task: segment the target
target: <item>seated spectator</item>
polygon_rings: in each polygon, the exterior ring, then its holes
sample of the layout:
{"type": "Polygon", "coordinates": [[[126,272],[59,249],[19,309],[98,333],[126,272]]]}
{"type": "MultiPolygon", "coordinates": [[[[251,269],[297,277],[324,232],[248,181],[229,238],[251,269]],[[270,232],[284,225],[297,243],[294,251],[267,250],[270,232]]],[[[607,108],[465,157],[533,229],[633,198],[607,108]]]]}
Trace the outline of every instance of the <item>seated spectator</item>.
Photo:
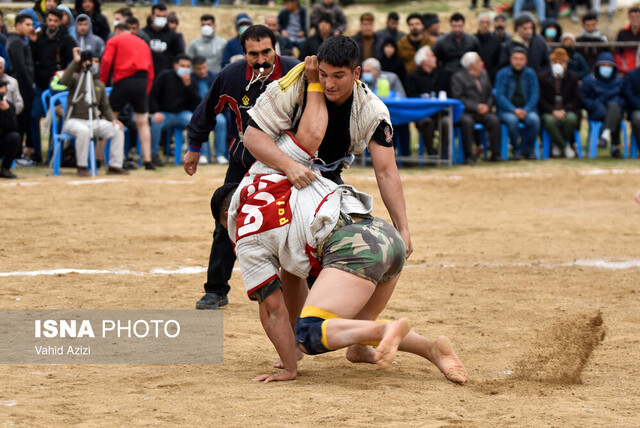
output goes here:
{"type": "Polygon", "coordinates": [[[560,39],[562,46],[569,55],[569,59],[568,70],[577,73],[581,81],[590,74],[590,69],[582,55],[575,49],[576,43],[575,36],[571,33],[564,33],[560,39]]]}
{"type": "Polygon", "coordinates": [[[500,68],[503,68],[509,65],[511,60],[511,53],[514,48],[518,46],[524,48],[527,56],[527,67],[532,69],[536,72],[549,68],[549,49],[543,37],[535,33],[535,26],[532,18],[527,14],[523,14],[514,20],[515,32],[511,40],[506,43],[501,53],[500,68]]]}
{"type": "Polygon", "coordinates": [[[389,83],[390,90],[396,92],[397,96],[405,98],[406,94],[403,85],[399,78],[395,73],[384,71],[382,71],[380,61],[374,58],[367,58],[362,64],[362,72],[360,80],[367,84],[373,91],[377,91],[377,84],[380,79],[386,79],[389,83]]]}
{"type": "Polygon", "coordinates": [[[283,55],[283,52],[293,52],[293,45],[291,41],[287,38],[283,36],[279,33],[279,28],[278,21],[276,16],[271,15],[265,17],[264,25],[272,31],[276,37],[276,41],[275,50],[277,55],[283,55]]]}
{"type": "MultiPolygon", "coordinates": [[[[151,40],[145,31],[140,31],[140,24],[137,18],[133,16],[133,17],[126,18],[125,22],[128,27],[131,34],[135,35],[145,41],[149,46],[151,40]]],[[[115,31],[115,25],[114,27],[114,33],[115,31]]]]}
{"type": "Polygon", "coordinates": [[[14,104],[8,100],[8,92],[7,81],[0,79],[0,158],[2,158],[2,162],[0,170],[0,178],[13,179],[18,178],[11,170],[11,166],[14,160],[17,156],[20,150],[21,140],[18,130],[16,108],[14,104]]]}
{"type": "Polygon", "coordinates": [[[333,35],[341,35],[346,31],[347,25],[347,20],[341,8],[335,4],[335,0],[323,0],[313,7],[310,23],[313,27],[317,26],[320,19],[323,15],[328,14],[332,16],[333,28],[333,35]]]}
{"type": "Polygon", "coordinates": [[[89,176],[88,163],[88,156],[90,140],[92,133],[97,146],[98,140],[106,141],[111,138],[109,164],[106,174],[129,174],[127,170],[123,169],[124,145],[124,125],[117,120],[111,109],[104,85],[98,78],[98,68],[99,58],[82,62],[80,49],[76,47],[73,51],[73,60],[66,69],[60,81],[64,85],[68,87],[69,94],[66,111],[71,113],[64,123],[62,131],[75,137],[75,142],[77,169],[78,176],[89,176]],[[96,98],[91,105],[87,101],[86,84],[79,88],[81,73],[88,68],[92,71],[84,75],[92,80],[96,98]],[[74,104],[74,95],[79,89],[81,95],[74,104]],[[90,121],[89,109],[93,109],[93,120],[90,121]]]}
{"type": "Polygon", "coordinates": [[[196,56],[205,57],[209,70],[216,73],[222,69],[222,64],[223,52],[226,45],[227,41],[215,32],[215,17],[210,14],[205,14],[200,17],[201,31],[201,37],[194,39],[189,45],[187,53],[191,57],[195,59],[196,56]]]}
{"type": "Polygon", "coordinates": [[[104,51],[105,43],[101,38],[93,34],[91,21],[88,16],[84,14],[79,14],[76,19],[76,24],[75,31],[76,35],[75,39],[78,47],[83,51],[88,50],[92,51],[94,57],[101,58],[104,51]]]}
{"type": "MultiPolygon", "coordinates": [[[[418,70],[408,74],[405,87],[406,91],[408,97],[420,97],[424,94],[429,94],[434,97],[441,91],[444,90],[447,84],[445,75],[441,70],[437,68],[437,62],[434,54],[429,46],[424,46],[418,50],[414,60],[418,70]]],[[[444,119],[440,113],[423,119],[416,123],[417,128],[421,132],[427,153],[434,156],[437,152],[433,144],[435,128],[442,129],[443,133],[441,136],[442,141],[448,141],[448,126],[439,126],[444,119]]],[[[443,155],[447,150],[442,150],[443,155]]]]}
{"type": "Polygon", "coordinates": [[[563,48],[556,48],[550,56],[551,69],[540,72],[538,76],[540,91],[539,107],[543,126],[549,134],[551,141],[551,149],[553,157],[560,157],[563,153],[566,158],[575,158],[575,153],[569,142],[573,141],[574,131],[578,129],[580,124],[580,111],[582,106],[578,74],[568,69],[569,63],[569,56],[563,48]]]}
{"type": "MultiPolygon", "coordinates": [[[[200,56],[193,57],[193,64],[191,77],[197,87],[200,100],[204,99],[213,84],[217,74],[208,69],[208,64],[205,58],[200,56]]],[[[228,164],[227,131],[227,120],[225,114],[220,113],[216,115],[216,125],[214,129],[214,146],[216,163],[221,164],[228,164]]],[[[201,156],[200,163],[206,163],[206,157],[201,156]]]]}
{"type": "Polygon", "coordinates": [[[514,0],[513,5],[513,17],[516,19],[524,15],[523,14],[522,9],[530,9],[535,8],[537,13],[539,22],[543,22],[546,18],[546,0],[514,0]]]}
{"type": "Polygon", "coordinates": [[[386,28],[376,31],[376,36],[378,40],[385,40],[388,38],[393,38],[396,42],[407,33],[398,30],[399,26],[399,16],[397,12],[391,11],[387,17],[386,28]]]}
{"type": "Polygon", "coordinates": [[[479,43],[479,48],[478,52],[486,68],[489,78],[492,83],[495,79],[495,76],[498,70],[498,66],[502,45],[501,41],[494,33],[490,32],[491,26],[491,17],[490,13],[486,12],[478,15],[478,31],[475,36],[479,43]]]}
{"type": "Polygon", "coordinates": [[[101,12],[101,5],[100,0],[75,0],[75,8],[76,16],[80,14],[85,14],[89,16],[91,20],[93,33],[99,37],[105,42],[109,36],[110,32],[110,28],[107,19],[101,12]]]}
{"type": "MultiPolygon", "coordinates": [[[[477,0],[471,0],[471,3],[469,9],[472,10],[477,9],[477,0]]],[[[491,6],[489,0],[484,0],[484,8],[491,9],[491,6]]]]}
{"type": "Polygon", "coordinates": [[[398,42],[398,55],[403,59],[407,73],[410,73],[416,70],[417,66],[415,61],[415,57],[419,49],[424,46],[432,46],[434,42],[426,36],[425,29],[421,15],[417,13],[413,13],[408,16],[407,21],[409,28],[409,33],[401,38],[398,42]]]}
{"type": "Polygon", "coordinates": [[[606,147],[610,142],[612,158],[622,158],[620,147],[620,123],[622,119],[625,101],[621,93],[622,83],[622,78],[618,76],[618,70],[613,55],[609,52],[604,52],[599,55],[592,73],[584,79],[581,87],[582,105],[587,111],[589,120],[604,122],[599,140],[599,146],[606,147]]]}
{"type": "Polygon", "coordinates": [[[453,75],[451,84],[452,98],[459,99],[464,105],[464,111],[457,124],[460,128],[466,164],[472,164],[476,158],[472,148],[475,137],[474,125],[478,123],[482,124],[488,134],[491,151],[491,161],[501,161],[500,149],[501,139],[500,121],[497,115],[491,112],[494,104],[491,83],[488,74],[484,69],[484,63],[477,52],[468,52],[461,57],[462,70],[457,72],[453,75]]]}
{"type": "Polygon", "coordinates": [[[240,37],[246,29],[253,25],[251,18],[245,13],[240,13],[236,16],[235,29],[236,27],[237,36],[228,40],[223,52],[222,66],[223,68],[230,63],[231,58],[236,55],[244,55],[240,41],[240,37]]]}
{"type": "Polygon", "coordinates": [[[622,93],[626,101],[626,105],[629,119],[631,122],[632,130],[636,140],[636,144],[640,150],[640,47],[636,54],[636,68],[628,73],[623,80],[622,93]]]}
{"type": "Polygon", "coordinates": [[[65,28],[69,35],[75,39],[76,35],[75,30],[75,18],[71,10],[65,5],[61,4],[56,7],[63,12],[62,23],[62,27],[65,28]]]}
{"type": "Polygon", "coordinates": [[[526,50],[518,46],[511,49],[510,65],[500,70],[496,76],[495,89],[495,96],[498,115],[502,123],[506,125],[509,137],[513,148],[513,160],[530,159],[535,159],[534,144],[540,129],[540,121],[537,111],[537,106],[540,95],[538,81],[534,70],[526,65],[527,61],[526,50]],[[519,126],[521,122],[524,126],[522,133],[522,143],[519,142],[520,131],[519,126]]]}
{"type": "Polygon", "coordinates": [[[178,37],[182,51],[183,53],[186,49],[186,45],[183,33],[178,32],[179,20],[177,13],[172,11],[167,14],[167,20],[168,26],[171,30],[175,32],[178,37]]]}
{"type": "MultiPolygon", "coordinates": [[[[631,7],[628,12],[629,20],[629,25],[618,32],[617,41],[622,42],[640,42],[640,8],[636,7],[631,7]]],[[[635,57],[636,47],[629,47],[627,48],[621,48],[616,50],[616,61],[619,71],[624,74],[636,68],[635,57]]]]}
{"type": "Polygon", "coordinates": [[[299,60],[302,61],[308,56],[316,55],[321,44],[333,34],[332,25],[333,19],[330,14],[325,14],[319,18],[316,28],[315,34],[312,36],[307,38],[300,49],[300,53],[299,60]]]}
{"type": "Polygon", "coordinates": [[[142,31],[148,35],[150,40],[149,44],[152,54],[154,69],[154,73],[157,77],[161,71],[172,69],[173,59],[178,55],[184,53],[179,36],[169,27],[167,18],[168,14],[167,6],[162,3],[157,3],[152,6],[152,16],[149,24],[142,31]]]}
{"type": "Polygon", "coordinates": [[[36,0],[34,5],[32,9],[35,13],[34,22],[34,29],[35,27],[35,23],[36,19],[40,25],[45,26],[46,22],[47,9],[55,8],[62,3],[60,0],[36,0]]]}
{"type": "MultiPolygon", "coordinates": [[[[576,40],[578,43],[585,42],[591,43],[598,42],[605,43],[608,41],[607,37],[600,32],[598,28],[598,18],[596,12],[590,11],[582,17],[582,29],[576,40]]],[[[599,54],[608,49],[605,47],[580,47],[576,49],[584,58],[588,66],[589,70],[592,70],[599,54]]]]}
{"type": "Polygon", "coordinates": [[[424,30],[426,37],[429,41],[428,45],[432,47],[441,36],[440,29],[440,21],[439,16],[435,13],[425,13],[422,17],[423,22],[424,30]]]}
{"type": "Polygon", "coordinates": [[[187,54],[180,54],[174,60],[173,69],[161,72],[154,81],[149,98],[149,110],[152,115],[151,128],[152,150],[152,163],[156,166],[164,166],[159,154],[159,146],[163,131],[174,129],[184,130],[188,125],[192,115],[200,101],[199,92],[196,82],[192,80],[190,72],[191,60],[187,54]]]}
{"type": "MultiPolygon", "coordinates": [[[[462,69],[461,60],[462,56],[468,52],[478,52],[480,48],[478,41],[474,36],[465,32],[465,19],[463,15],[459,13],[454,13],[450,19],[451,32],[439,39],[433,47],[433,52],[441,65],[446,75],[446,79],[450,82],[451,76],[462,69]]],[[[450,92],[450,84],[445,91],[450,92]]]]}
{"type": "Polygon", "coordinates": [[[406,78],[406,69],[403,60],[397,55],[397,45],[396,41],[393,37],[389,37],[383,41],[382,46],[377,58],[380,62],[382,71],[386,71],[395,73],[404,85],[406,78]]]}
{"type": "Polygon", "coordinates": [[[278,15],[279,33],[290,40],[292,44],[300,49],[307,36],[307,27],[306,20],[307,12],[306,8],[300,6],[298,0],[284,0],[284,8],[278,15]]]}
{"type": "Polygon", "coordinates": [[[541,29],[540,34],[548,44],[551,43],[559,43],[561,36],[563,33],[562,28],[559,24],[555,18],[549,18],[541,23],[541,29]]]}
{"type": "Polygon", "coordinates": [[[18,81],[13,77],[5,73],[5,62],[4,58],[0,57],[0,82],[6,82],[6,93],[4,96],[6,100],[14,106],[15,110],[15,114],[18,115],[22,112],[24,108],[24,104],[23,99],[20,92],[19,85],[18,81]]]}
{"type": "Polygon", "coordinates": [[[358,46],[360,56],[359,59],[359,64],[362,64],[364,60],[378,56],[377,49],[380,47],[374,30],[374,22],[375,18],[373,14],[368,11],[360,16],[360,31],[355,35],[350,38],[355,41],[358,46]]]}
{"type": "Polygon", "coordinates": [[[503,48],[507,42],[511,40],[511,34],[506,31],[507,21],[507,17],[504,13],[500,13],[494,17],[494,31],[493,33],[500,41],[503,48]]]}

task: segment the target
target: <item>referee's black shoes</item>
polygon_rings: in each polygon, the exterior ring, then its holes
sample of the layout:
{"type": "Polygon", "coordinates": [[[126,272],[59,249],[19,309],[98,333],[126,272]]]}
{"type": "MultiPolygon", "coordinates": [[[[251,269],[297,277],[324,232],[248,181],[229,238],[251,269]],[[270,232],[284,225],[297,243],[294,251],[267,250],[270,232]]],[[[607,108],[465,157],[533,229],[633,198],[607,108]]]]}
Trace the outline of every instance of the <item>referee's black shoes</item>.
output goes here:
{"type": "Polygon", "coordinates": [[[196,309],[205,309],[214,310],[220,307],[227,305],[229,301],[227,296],[221,296],[214,293],[206,293],[196,304],[196,309]]]}

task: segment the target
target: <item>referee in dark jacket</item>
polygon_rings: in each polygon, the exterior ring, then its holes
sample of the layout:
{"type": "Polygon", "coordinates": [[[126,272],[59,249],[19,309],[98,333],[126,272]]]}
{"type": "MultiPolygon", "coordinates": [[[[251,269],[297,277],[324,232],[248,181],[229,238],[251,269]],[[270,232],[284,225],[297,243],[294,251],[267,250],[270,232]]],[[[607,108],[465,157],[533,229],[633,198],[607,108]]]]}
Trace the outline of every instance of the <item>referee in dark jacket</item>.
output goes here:
{"type": "MultiPolygon", "coordinates": [[[[195,111],[187,128],[189,144],[184,160],[185,171],[190,175],[195,174],[198,164],[200,148],[216,125],[216,115],[225,110],[230,110],[233,125],[229,134],[229,164],[224,183],[239,182],[246,173],[255,160],[243,144],[243,134],[249,120],[248,112],[269,84],[279,79],[299,62],[295,59],[277,56],[275,52],[276,37],[266,26],[256,25],[248,28],[242,35],[240,39],[245,59],[228,65],[218,74],[213,86],[195,111]]],[[[196,309],[215,309],[228,303],[229,282],[235,260],[235,255],[225,228],[218,222],[216,222],[207,275],[207,281],[204,285],[206,294],[196,303],[196,309]]]]}

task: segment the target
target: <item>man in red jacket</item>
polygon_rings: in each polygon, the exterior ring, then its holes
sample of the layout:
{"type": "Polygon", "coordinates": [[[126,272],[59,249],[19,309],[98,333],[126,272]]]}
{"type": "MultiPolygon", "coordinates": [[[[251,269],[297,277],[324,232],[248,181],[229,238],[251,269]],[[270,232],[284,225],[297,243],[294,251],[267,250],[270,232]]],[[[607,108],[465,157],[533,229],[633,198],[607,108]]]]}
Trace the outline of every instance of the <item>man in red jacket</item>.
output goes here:
{"type": "Polygon", "coordinates": [[[146,169],[155,169],[151,161],[151,143],[150,128],[148,119],[149,105],[148,98],[154,78],[154,68],[150,48],[142,39],[131,33],[126,23],[119,23],[114,30],[115,36],[107,41],[102,60],[100,71],[100,80],[106,84],[110,74],[112,74],[113,88],[110,97],[110,102],[116,118],[123,109],[127,103],[131,103],[135,114],[135,121],[142,148],[142,155],[146,169]]]}

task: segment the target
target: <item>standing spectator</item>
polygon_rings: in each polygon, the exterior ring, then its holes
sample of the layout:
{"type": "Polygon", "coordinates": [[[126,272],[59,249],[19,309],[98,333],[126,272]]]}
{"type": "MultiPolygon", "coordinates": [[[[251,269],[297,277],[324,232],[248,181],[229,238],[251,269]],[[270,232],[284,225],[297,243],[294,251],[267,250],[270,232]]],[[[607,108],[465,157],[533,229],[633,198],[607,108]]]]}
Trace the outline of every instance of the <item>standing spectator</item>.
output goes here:
{"type": "Polygon", "coordinates": [[[539,106],[543,128],[549,133],[552,145],[552,153],[556,158],[563,154],[567,158],[574,158],[576,154],[568,142],[573,141],[574,131],[579,128],[580,118],[580,111],[582,106],[578,74],[568,69],[569,63],[569,56],[563,48],[556,48],[550,56],[551,69],[540,72],[538,76],[540,88],[540,95],[539,106]]]}
{"type": "Polygon", "coordinates": [[[65,5],[61,4],[55,7],[63,12],[62,25],[67,31],[69,35],[75,39],[76,35],[75,30],[75,19],[73,14],[70,9],[65,5]]]}
{"type": "Polygon", "coordinates": [[[475,36],[479,43],[479,48],[478,52],[486,68],[490,81],[494,82],[498,67],[502,45],[500,39],[490,32],[491,22],[491,15],[485,12],[478,15],[478,31],[475,36]]]}
{"type": "MultiPolygon", "coordinates": [[[[217,74],[208,69],[208,64],[203,56],[197,56],[193,58],[193,71],[191,75],[192,79],[196,84],[200,100],[204,99],[215,81],[217,74]]],[[[227,122],[225,114],[220,113],[216,115],[216,124],[214,130],[214,155],[217,164],[228,164],[227,153],[227,122]]],[[[199,163],[206,163],[206,158],[201,155],[199,163]]],[[[209,144],[207,142],[202,144],[209,144]]]]}
{"type": "Polygon", "coordinates": [[[6,82],[7,86],[7,90],[5,95],[5,99],[15,106],[15,114],[17,115],[21,114],[24,108],[24,104],[23,99],[21,95],[18,81],[13,77],[9,75],[5,72],[5,59],[0,57],[0,81],[6,82]]]}
{"type": "Polygon", "coordinates": [[[415,58],[417,51],[424,46],[433,46],[433,41],[426,36],[425,29],[421,15],[417,13],[413,13],[408,16],[407,21],[409,28],[409,33],[401,38],[398,42],[398,55],[403,59],[407,73],[411,73],[417,69],[415,58]]]}
{"type": "MultiPolygon", "coordinates": [[[[249,28],[241,37],[246,59],[235,62],[222,70],[216,79],[213,86],[196,110],[188,127],[189,151],[184,158],[184,169],[190,176],[196,172],[201,144],[208,140],[210,132],[216,127],[216,116],[226,110],[234,116],[233,125],[230,131],[229,164],[224,183],[239,182],[246,173],[255,160],[243,144],[243,135],[249,121],[248,111],[270,84],[288,73],[298,62],[294,59],[275,55],[275,35],[264,26],[258,25],[249,28]],[[262,74],[257,70],[261,67],[265,68],[262,74]]],[[[225,229],[220,223],[216,222],[207,275],[207,281],[204,286],[205,294],[196,304],[196,309],[215,309],[228,304],[229,281],[235,260],[232,246],[225,229]]]]}
{"type": "Polygon", "coordinates": [[[111,139],[109,163],[107,174],[130,174],[127,170],[123,169],[124,139],[124,125],[119,121],[111,109],[104,85],[98,78],[96,68],[84,76],[90,79],[96,99],[90,105],[87,101],[87,88],[83,81],[83,87],[79,87],[82,70],[93,67],[91,59],[82,62],[80,48],[73,48],[73,60],[69,65],[59,82],[68,87],[70,95],[79,92],[82,96],[74,103],[73,96],[68,96],[66,112],[71,111],[70,117],[64,121],[63,131],[75,137],[77,172],[78,176],[87,176],[91,174],[88,169],[88,155],[91,133],[93,133],[95,142],[111,139]]]}
{"type": "MultiPolygon", "coordinates": [[[[473,10],[476,9],[477,9],[477,0],[471,0],[471,3],[469,9],[473,10]]],[[[484,8],[491,9],[491,6],[489,0],[484,0],[484,8]]]]}
{"type": "Polygon", "coordinates": [[[511,34],[506,31],[507,21],[507,17],[504,13],[500,13],[494,17],[494,30],[493,35],[499,39],[501,43],[502,49],[507,42],[511,40],[511,34]]]}
{"type": "MultiPolygon", "coordinates": [[[[140,25],[139,21],[136,17],[132,16],[127,18],[125,22],[128,27],[130,32],[135,35],[144,40],[147,45],[150,45],[150,39],[146,32],[140,30],[140,25]]],[[[115,25],[114,30],[115,32],[115,25]]]]}
{"type": "Polygon", "coordinates": [[[101,38],[93,34],[91,21],[88,16],[84,14],[79,14],[76,20],[76,35],[75,39],[79,48],[83,51],[86,50],[91,50],[95,58],[101,58],[104,51],[105,43],[101,38]]]}
{"type": "Polygon", "coordinates": [[[495,93],[497,112],[502,122],[506,125],[511,143],[514,149],[513,160],[530,159],[535,159],[534,144],[540,129],[540,120],[536,110],[540,94],[538,80],[534,70],[526,65],[527,61],[526,50],[521,47],[514,47],[511,51],[510,65],[500,70],[496,76],[495,93]],[[519,123],[524,124],[522,143],[519,143],[519,123]]]}
{"type": "Polygon", "coordinates": [[[387,37],[383,42],[378,58],[380,62],[382,71],[385,71],[395,73],[399,78],[404,85],[406,78],[406,69],[403,60],[398,56],[397,49],[397,44],[395,38],[391,37],[387,37]]]}
{"type": "Polygon", "coordinates": [[[0,170],[0,178],[13,179],[18,178],[10,169],[13,162],[20,150],[21,141],[17,123],[16,108],[14,104],[8,100],[8,95],[7,81],[0,79],[0,158],[2,158],[2,162],[0,170]]]}
{"type": "MultiPolygon", "coordinates": [[[[629,20],[629,25],[618,32],[617,41],[622,42],[640,42],[640,8],[636,7],[631,7],[628,12],[629,20]]],[[[635,68],[635,59],[636,47],[629,47],[627,48],[622,48],[617,50],[616,55],[616,61],[618,68],[621,73],[625,74],[635,68]]]]}
{"type": "MultiPolygon", "coordinates": [[[[419,97],[423,94],[430,94],[434,96],[440,91],[445,89],[448,83],[445,78],[444,72],[437,68],[437,63],[436,58],[429,46],[424,46],[418,50],[414,59],[417,70],[407,75],[406,84],[405,86],[408,97],[419,97]]],[[[427,153],[434,156],[437,152],[433,144],[435,129],[442,129],[441,141],[448,142],[448,126],[442,126],[443,116],[439,113],[435,115],[427,117],[416,123],[417,128],[421,132],[427,153]]],[[[442,150],[443,155],[447,150],[442,150]]]]}
{"type": "Polygon", "coordinates": [[[76,45],[75,41],[62,26],[62,20],[63,12],[58,9],[49,9],[46,18],[46,29],[38,34],[36,42],[32,44],[32,54],[34,59],[35,81],[36,85],[31,112],[31,124],[30,122],[32,147],[34,151],[32,158],[35,162],[42,162],[40,120],[44,113],[44,109],[41,100],[41,94],[48,88],[51,77],[56,71],[66,69],[73,58],[73,49],[76,45]]]}
{"type": "Polygon", "coordinates": [[[524,48],[527,55],[527,66],[537,72],[549,68],[549,62],[548,57],[549,53],[549,49],[543,37],[535,33],[535,27],[532,17],[526,14],[524,14],[514,20],[515,33],[510,41],[506,43],[501,53],[500,67],[502,68],[509,65],[511,60],[511,53],[514,48],[518,46],[524,48]]]}
{"type": "Polygon", "coordinates": [[[231,58],[237,55],[242,55],[243,53],[242,46],[240,42],[240,37],[249,27],[253,25],[251,18],[245,13],[239,13],[236,17],[235,27],[238,35],[228,40],[223,52],[222,68],[223,68],[231,62],[231,58]]]}
{"type": "Polygon", "coordinates": [[[169,28],[176,33],[179,39],[182,52],[186,51],[186,44],[183,33],[178,32],[179,20],[177,13],[172,11],[167,14],[167,20],[169,28]]]}
{"type": "MultiPolygon", "coordinates": [[[[578,43],[585,42],[591,43],[595,42],[604,43],[608,41],[607,37],[598,30],[598,17],[596,13],[591,10],[582,17],[582,29],[576,40],[578,43]]],[[[599,54],[607,49],[605,47],[580,47],[576,49],[584,58],[588,66],[589,70],[592,70],[599,54]]]]}
{"type": "Polygon", "coordinates": [[[440,23],[439,16],[435,13],[427,13],[423,15],[423,21],[424,29],[427,38],[430,42],[429,46],[433,46],[436,42],[441,36],[440,29],[440,23]]]}
{"type": "Polygon", "coordinates": [[[618,70],[613,55],[609,52],[604,52],[599,55],[592,74],[585,78],[581,86],[582,104],[587,111],[589,120],[604,122],[603,129],[599,138],[599,145],[605,148],[610,142],[612,158],[622,158],[620,147],[620,123],[623,117],[625,101],[621,92],[623,80],[618,75],[618,70]]]}
{"type": "Polygon", "coordinates": [[[479,54],[475,52],[468,52],[461,57],[462,70],[455,73],[452,78],[451,86],[453,98],[458,99],[464,104],[464,111],[457,124],[460,128],[466,164],[471,164],[476,160],[472,148],[475,137],[474,125],[478,123],[482,124],[489,136],[489,142],[491,150],[491,161],[501,161],[500,148],[501,136],[500,121],[497,115],[491,112],[494,102],[491,83],[488,74],[484,69],[484,64],[479,54]]]}
{"type": "Polygon", "coordinates": [[[272,31],[276,37],[276,54],[281,55],[288,54],[286,55],[291,56],[293,52],[293,45],[291,41],[287,38],[279,34],[279,28],[278,21],[276,16],[271,15],[265,17],[264,25],[272,31]]]}
{"type": "MultiPolygon", "coordinates": [[[[32,8],[35,14],[35,18],[41,26],[46,26],[46,21],[47,9],[55,8],[62,3],[60,0],[36,0],[34,6],[32,8]]],[[[34,29],[35,27],[35,21],[34,23],[34,29]]]]}
{"type": "Polygon", "coordinates": [[[332,25],[333,19],[330,14],[325,14],[320,17],[316,26],[316,30],[314,35],[306,39],[301,48],[299,58],[302,61],[308,56],[316,55],[319,47],[324,41],[332,35],[332,25]]]}
{"type": "Polygon", "coordinates": [[[179,37],[174,31],[169,28],[167,17],[168,13],[166,5],[162,3],[158,3],[152,6],[152,15],[150,24],[142,30],[149,36],[150,41],[149,46],[151,50],[155,76],[161,72],[172,68],[172,61],[178,54],[185,53],[181,46],[179,37]]]}
{"type": "Polygon", "coordinates": [[[201,37],[197,38],[190,43],[188,49],[188,55],[193,58],[200,56],[206,59],[209,70],[216,73],[222,69],[222,58],[224,49],[227,43],[225,39],[216,34],[215,29],[215,17],[210,14],[205,14],[200,17],[201,29],[201,37]]]}
{"type": "Polygon", "coordinates": [[[351,37],[358,46],[360,58],[359,59],[359,64],[362,64],[363,61],[378,55],[377,48],[379,47],[374,28],[374,22],[375,18],[373,14],[368,11],[360,16],[360,31],[355,35],[351,37]]]}
{"type": "Polygon", "coordinates": [[[399,16],[397,12],[393,11],[388,14],[386,25],[386,28],[376,31],[376,36],[378,40],[385,40],[390,37],[395,39],[396,43],[401,38],[407,34],[399,30],[399,16]]]}
{"type": "Polygon", "coordinates": [[[549,18],[541,23],[541,31],[540,33],[547,43],[556,43],[560,42],[560,38],[563,32],[561,27],[555,18],[549,18]]]}
{"type": "Polygon", "coordinates": [[[100,0],[76,0],[75,5],[75,11],[77,15],[84,13],[90,17],[92,24],[93,33],[98,36],[106,42],[107,39],[110,33],[110,28],[107,19],[101,12],[101,5],[100,0]]]}
{"type": "Polygon", "coordinates": [[[534,4],[537,13],[539,22],[543,22],[546,18],[546,0],[514,0],[513,5],[513,17],[517,19],[523,15],[522,9],[526,7],[530,8],[534,4]]]}
{"type": "MultiPolygon", "coordinates": [[[[442,67],[448,81],[450,81],[451,76],[462,69],[461,60],[462,56],[468,52],[478,52],[480,48],[478,41],[474,36],[464,32],[465,26],[465,19],[463,15],[459,13],[454,13],[450,19],[451,32],[438,40],[433,48],[433,52],[438,60],[442,65],[442,67]]],[[[447,85],[447,92],[450,92],[450,85],[447,85]]]]}
{"type": "Polygon", "coordinates": [[[136,125],[141,145],[143,159],[146,169],[155,169],[151,161],[151,141],[148,114],[149,110],[148,101],[148,95],[151,89],[154,78],[154,70],[152,56],[149,46],[140,38],[129,31],[127,24],[120,23],[114,29],[115,35],[107,41],[100,69],[100,80],[105,84],[108,80],[111,73],[113,77],[113,87],[110,97],[110,103],[116,117],[123,111],[126,105],[130,103],[133,108],[136,125]]]}
{"type": "Polygon", "coordinates": [[[300,49],[307,36],[307,26],[306,22],[307,12],[306,8],[300,6],[298,0],[284,0],[284,9],[278,14],[278,21],[280,34],[290,40],[292,44],[300,49]]]}
{"type": "Polygon", "coordinates": [[[123,7],[118,9],[114,12],[113,19],[113,27],[114,27],[120,23],[126,23],[127,19],[134,16],[133,13],[129,7],[123,7]]]}
{"type": "Polygon", "coordinates": [[[4,13],[1,9],[0,12],[0,34],[4,35],[5,37],[8,36],[9,32],[7,28],[6,24],[4,20],[4,13]]]}
{"type": "Polygon", "coordinates": [[[175,58],[172,70],[164,70],[155,78],[149,98],[149,110],[151,114],[152,162],[155,166],[164,166],[159,155],[159,146],[163,131],[174,129],[184,130],[190,121],[194,111],[198,104],[200,99],[196,82],[192,80],[190,72],[191,60],[187,54],[180,54],[175,58]]]}
{"type": "Polygon", "coordinates": [[[15,20],[15,32],[9,33],[7,40],[7,52],[11,66],[11,71],[18,82],[19,90],[24,102],[24,108],[21,114],[18,115],[18,131],[20,134],[21,141],[27,133],[30,133],[29,129],[32,105],[35,91],[35,83],[34,66],[32,52],[29,43],[24,40],[33,32],[33,19],[28,15],[19,13],[15,20]]]}
{"type": "Polygon", "coordinates": [[[333,19],[333,35],[341,35],[346,31],[347,21],[342,9],[336,5],[334,0],[323,0],[314,6],[310,20],[311,26],[316,26],[321,18],[324,14],[330,14],[333,19]]]}
{"type": "Polygon", "coordinates": [[[581,81],[590,74],[590,69],[582,55],[575,49],[576,43],[575,36],[571,33],[564,33],[560,40],[563,48],[565,49],[569,56],[569,61],[568,70],[577,73],[581,81]]]}
{"type": "MultiPolygon", "coordinates": [[[[635,135],[636,144],[640,149],[640,49],[638,49],[636,55],[636,68],[628,73],[623,79],[622,93],[626,101],[628,117],[631,122],[633,135],[635,135]]],[[[640,204],[640,197],[638,201],[640,204]]]]}

